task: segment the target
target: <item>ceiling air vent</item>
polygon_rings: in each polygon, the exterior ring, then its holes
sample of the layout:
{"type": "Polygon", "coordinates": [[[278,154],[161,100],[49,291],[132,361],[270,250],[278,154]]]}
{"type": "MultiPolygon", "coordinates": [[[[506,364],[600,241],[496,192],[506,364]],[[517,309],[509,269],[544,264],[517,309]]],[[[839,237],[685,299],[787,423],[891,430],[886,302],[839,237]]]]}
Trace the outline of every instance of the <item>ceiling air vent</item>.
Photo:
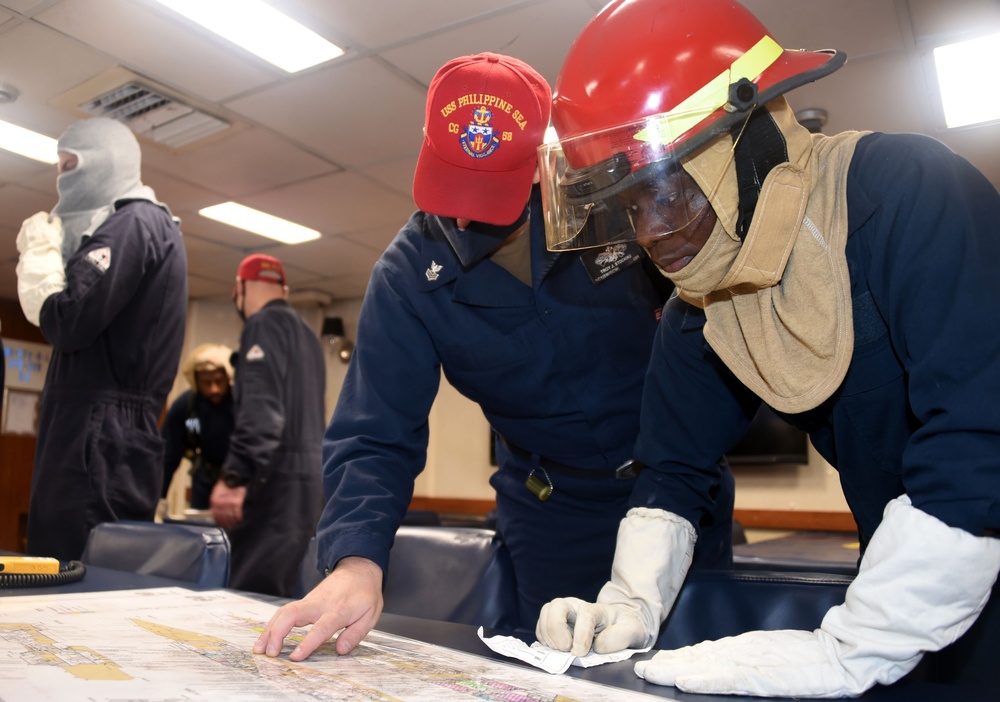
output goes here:
{"type": "Polygon", "coordinates": [[[191,107],[134,81],[123,84],[80,105],[79,109],[91,115],[112,118],[125,124],[135,133],[167,147],[178,148],[199,140],[229,127],[227,122],[191,107]]]}

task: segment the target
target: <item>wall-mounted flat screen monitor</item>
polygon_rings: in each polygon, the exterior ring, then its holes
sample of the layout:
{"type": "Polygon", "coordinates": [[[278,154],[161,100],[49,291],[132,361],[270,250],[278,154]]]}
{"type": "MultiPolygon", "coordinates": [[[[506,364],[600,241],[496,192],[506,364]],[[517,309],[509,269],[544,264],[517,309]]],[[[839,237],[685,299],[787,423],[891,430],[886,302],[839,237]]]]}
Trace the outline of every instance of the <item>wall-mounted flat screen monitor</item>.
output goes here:
{"type": "Polygon", "coordinates": [[[808,437],[805,432],[789,424],[781,418],[767,405],[762,404],[743,439],[725,456],[731,465],[741,465],[808,464],[808,437]]]}

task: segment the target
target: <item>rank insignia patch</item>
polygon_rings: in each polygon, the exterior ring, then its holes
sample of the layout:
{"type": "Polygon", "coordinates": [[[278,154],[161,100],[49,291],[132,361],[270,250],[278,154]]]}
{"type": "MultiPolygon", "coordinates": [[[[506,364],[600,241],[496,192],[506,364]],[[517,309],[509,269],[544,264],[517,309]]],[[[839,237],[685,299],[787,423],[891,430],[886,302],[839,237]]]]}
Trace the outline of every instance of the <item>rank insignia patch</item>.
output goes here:
{"type": "Polygon", "coordinates": [[[110,268],[111,262],[111,248],[106,246],[101,248],[90,251],[86,256],[86,260],[92,264],[102,273],[106,272],[110,268]]]}
{"type": "Polygon", "coordinates": [[[255,343],[247,352],[245,357],[248,362],[259,361],[265,359],[265,353],[262,347],[255,343]]]}
{"type": "Polygon", "coordinates": [[[432,260],[431,265],[425,272],[426,277],[429,282],[437,281],[440,272],[444,267],[432,260]]]}

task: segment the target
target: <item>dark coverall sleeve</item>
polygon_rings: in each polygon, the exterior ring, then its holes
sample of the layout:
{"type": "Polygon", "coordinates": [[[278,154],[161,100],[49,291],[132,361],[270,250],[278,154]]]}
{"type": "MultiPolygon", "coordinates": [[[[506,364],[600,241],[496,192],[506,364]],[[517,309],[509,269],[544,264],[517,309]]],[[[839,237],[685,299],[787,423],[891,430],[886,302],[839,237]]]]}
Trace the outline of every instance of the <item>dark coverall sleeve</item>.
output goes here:
{"type": "Polygon", "coordinates": [[[133,208],[125,208],[117,213],[83,242],[67,265],[65,289],[48,297],[43,304],[40,319],[42,333],[57,351],[71,352],[91,346],[131,299],[142,282],[146,272],[146,252],[152,237],[145,222],[137,217],[133,208]],[[108,258],[109,264],[104,270],[92,261],[99,254],[108,258]]]}
{"type": "Polygon", "coordinates": [[[738,381],[709,347],[703,337],[704,313],[675,296],[667,303],[658,331],[644,387],[639,436],[636,447],[636,458],[648,468],[640,474],[631,498],[631,506],[664,509],[685,518],[698,530],[702,519],[713,512],[721,478],[720,458],[743,437],[761,401],[738,381]]]}
{"type": "Polygon", "coordinates": [[[236,375],[238,404],[236,409],[235,426],[230,438],[229,450],[221,472],[238,474],[250,480],[263,476],[262,472],[269,471],[274,457],[281,443],[285,424],[285,401],[282,378],[289,359],[288,342],[289,336],[285,331],[271,327],[271,316],[259,313],[248,318],[241,340],[239,369],[236,375]],[[255,347],[263,350],[263,356],[256,359],[255,347]]]}
{"type": "MultiPolygon", "coordinates": [[[[1000,288],[997,284],[1000,258],[1000,195],[979,171],[936,141],[918,135],[881,135],[870,140],[863,158],[851,164],[859,182],[852,199],[869,203],[871,214],[859,231],[868,263],[865,273],[873,300],[889,331],[892,348],[904,370],[908,419],[911,428],[898,463],[905,489],[915,506],[945,522],[977,536],[1000,531],[1000,470],[996,467],[1000,448],[1000,405],[997,400],[1000,377],[1000,288]]],[[[870,426],[860,426],[859,432],[866,435],[870,426]]],[[[885,440],[876,434],[869,437],[871,441],[885,440]]],[[[877,419],[868,425],[884,426],[877,419]]]]}
{"type": "Polygon", "coordinates": [[[173,402],[168,410],[161,429],[161,436],[164,441],[164,464],[162,497],[166,497],[170,484],[183,456],[185,449],[185,423],[187,418],[190,399],[189,393],[184,393],[173,402]]]}
{"type": "Polygon", "coordinates": [[[374,269],[360,314],[357,346],[323,444],[324,488],[328,501],[319,524],[319,555],[325,567],[331,568],[342,558],[351,554],[366,557],[386,569],[393,536],[412,497],[415,479],[425,466],[428,437],[428,416],[440,383],[440,363],[431,337],[405,298],[388,282],[394,274],[380,261],[374,269]]]}

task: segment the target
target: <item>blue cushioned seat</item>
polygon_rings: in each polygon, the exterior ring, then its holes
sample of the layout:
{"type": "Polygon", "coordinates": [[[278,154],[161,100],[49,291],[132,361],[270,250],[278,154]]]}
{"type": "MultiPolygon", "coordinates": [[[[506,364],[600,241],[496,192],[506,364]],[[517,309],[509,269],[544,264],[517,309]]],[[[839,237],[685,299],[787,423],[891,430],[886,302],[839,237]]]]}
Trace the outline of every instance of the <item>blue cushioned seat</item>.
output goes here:
{"type": "Polygon", "coordinates": [[[384,587],[384,612],[494,628],[512,628],[517,620],[517,603],[516,586],[509,554],[493,530],[474,527],[431,527],[403,526],[397,531],[390,555],[389,568],[384,587]]]}
{"type": "Polygon", "coordinates": [[[207,588],[223,588],[228,585],[230,566],[230,543],[224,530],[219,527],[172,523],[168,524],[124,520],[99,524],[92,529],[80,560],[85,564],[148,575],[154,575],[183,581],[207,588]]]}
{"type": "Polygon", "coordinates": [[[730,571],[696,571],[689,573],[667,620],[661,628],[655,648],[672,649],[755,630],[801,629],[812,630],[818,627],[828,609],[843,602],[847,588],[853,579],[850,575],[834,574],[734,570],[730,571]]]}
{"type": "MultiPolygon", "coordinates": [[[[512,630],[517,620],[517,603],[516,586],[509,555],[493,530],[475,527],[425,526],[402,525],[398,530],[390,554],[389,569],[384,582],[384,612],[443,621],[512,630]]],[[[313,538],[302,563],[299,583],[293,596],[301,597],[319,583],[321,576],[316,570],[316,542],[313,538]]]]}
{"type": "MultiPolygon", "coordinates": [[[[735,570],[690,572],[655,645],[656,649],[672,649],[755,630],[797,629],[810,631],[818,628],[829,608],[842,604],[853,576],[847,574],[784,571],[735,570]]],[[[1000,646],[1000,581],[983,612],[967,633],[943,650],[926,654],[917,668],[908,675],[906,680],[931,682],[938,685],[985,688],[995,686],[995,658],[1000,646]]],[[[957,692],[950,699],[965,699],[964,695],[957,692]]]]}

